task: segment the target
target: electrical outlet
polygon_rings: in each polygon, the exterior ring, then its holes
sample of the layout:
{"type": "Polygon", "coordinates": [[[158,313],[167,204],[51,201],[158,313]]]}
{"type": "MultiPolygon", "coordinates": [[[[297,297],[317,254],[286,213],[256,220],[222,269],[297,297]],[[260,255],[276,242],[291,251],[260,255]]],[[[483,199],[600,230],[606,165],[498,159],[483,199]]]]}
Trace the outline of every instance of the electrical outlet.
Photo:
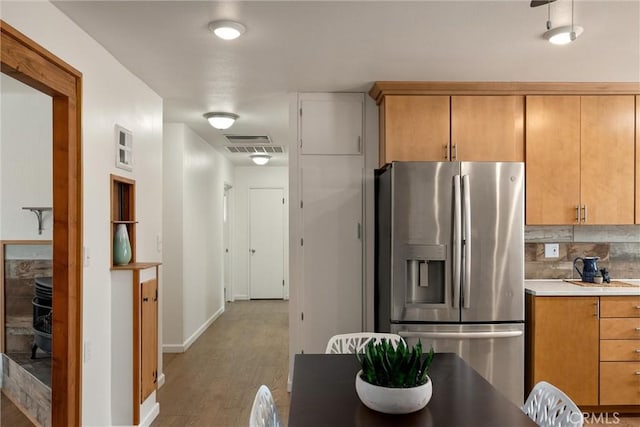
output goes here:
{"type": "Polygon", "coordinates": [[[91,262],[91,258],[90,251],[88,247],[83,247],[83,266],[85,267],[89,267],[91,262]]]}
{"type": "Polygon", "coordinates": [[[545,245],[545,258],[558,258],[559,256],[559,244],[556,244],[548,243],[546,244],[545,245]]]}

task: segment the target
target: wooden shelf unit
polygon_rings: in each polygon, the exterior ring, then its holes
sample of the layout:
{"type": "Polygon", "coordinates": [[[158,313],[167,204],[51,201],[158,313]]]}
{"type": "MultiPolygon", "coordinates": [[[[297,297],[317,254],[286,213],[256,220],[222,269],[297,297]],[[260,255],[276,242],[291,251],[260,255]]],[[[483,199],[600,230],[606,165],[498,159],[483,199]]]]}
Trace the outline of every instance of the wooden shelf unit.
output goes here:
{"type": "Polygon", "coordinates": [[[111,205],[111,211],[110,215],[111,221],[111,235],[110,233],[111,248],[110,255],[112,268],[117,268],[122,266],[114,266],[113,261],[113,242],[117,224],[126,224],[130,242],[132,254],[131,263],[135,263],[136,259],[136,226],[137,222],[135,219],[135,182],[134,180],[111,174],[110,179],[111,205]]]}

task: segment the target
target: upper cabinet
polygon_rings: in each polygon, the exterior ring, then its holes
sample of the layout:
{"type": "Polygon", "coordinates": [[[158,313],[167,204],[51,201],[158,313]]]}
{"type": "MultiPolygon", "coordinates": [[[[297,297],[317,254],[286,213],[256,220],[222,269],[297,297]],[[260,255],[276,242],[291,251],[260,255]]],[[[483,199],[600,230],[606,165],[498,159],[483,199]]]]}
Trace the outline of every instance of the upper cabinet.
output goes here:
{"type": "Polygon", "coordinates": [[[580,96],[528,96],[526,100],[526,119],[527,123],[526,136],[527,142],[526,155],[526,224],[576,224],[579,218],[580,192],[580,96]]]}
{"type": "Polygon", "coordinates": [[[380,104],[380,165],[396,161],[524,161],[524,98],[520,96],[437,96],[388,95],[383,98],[380,104]]]}
{"type": "Polygon", "coordinates": [[[622,95],[582,96],[526,96],[526,137],[527,141],[526,158],[526,223],[530,225],[539,224],[632,224],[634,220],[634,97],[622,95]]]}
{"type": "Polygon", "coordinates": [[[451,96],[451,160],[472,161],[524,161],[524,96],[492,96],[451,96]]]}
{"type": "Polygon", "coordinates": [[[299,100],[300,127],[299,132],[300,155],[360,155],[363,151],[363,125],[364,95],[360,93],[340,93],[336,94],[322,93],[316,93],[302,95],[299,100]]]}
{"type": "Polygon", "coordinates": [[[379,157],[381,166],[392,161],[444,161],[449,160],[450,110],[450,96],[386,96],[381,102],[379,112],[380,138],[380,150],[379,157]]]}

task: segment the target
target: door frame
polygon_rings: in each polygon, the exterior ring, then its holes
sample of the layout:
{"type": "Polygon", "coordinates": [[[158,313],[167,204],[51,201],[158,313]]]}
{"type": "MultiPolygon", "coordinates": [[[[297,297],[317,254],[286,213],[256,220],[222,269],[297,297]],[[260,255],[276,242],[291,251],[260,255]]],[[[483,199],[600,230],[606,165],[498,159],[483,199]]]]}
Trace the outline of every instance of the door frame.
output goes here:
{"type": "MultiPolygon", "coordinates": [[[[285,198],[285,188],[276,186],[262,187],[255,187],[251,186],[248,187],[247,200],[247,247],[251,250],[252,233],[251,224],[251,215],[252,211],[251,202],[251,190],[282,190],[282,197],[285,198]]],[[[283,245],[282,265],[283,281],[286,275],[285,272],[286,261],[285,263],[285,257],[287,253],[286,246],[288,243],[285,238],[286,234],[284,229],[286,224],[285,221],[286,217],[285,212],[285,205],[283,202],[282,209],[283,231],[282,239],[283,245]]],[[[252,256],[248,255],[247,261],[248,280],[247,287],[248,299],[252,300],[252,289],[251,264],[252,256]]],[[[285,300],[285,290],[283,285],[282,294],[282,300],[285,300]]]]}
{"type": "Polygon", "coordinates": [[[233,273],[232,242],[231,205],[231,191],[234,187],[225,181],[223,189],[223,262],[223,275],[222,279],[223,283],[223,299],[225,303],[234,301],[233,286],[233,273]]]}
{"type": "Polygon", "coordinates": [[[57,284],[53,289],[52,396],[52,427],[81,426],[81,412],[82,362],[81,358],[82,320],[82,181],[81,110],[82,74],[77,70],[0,19],[0,52],[1,72],[53,97],[53,282],[57,284]]]}

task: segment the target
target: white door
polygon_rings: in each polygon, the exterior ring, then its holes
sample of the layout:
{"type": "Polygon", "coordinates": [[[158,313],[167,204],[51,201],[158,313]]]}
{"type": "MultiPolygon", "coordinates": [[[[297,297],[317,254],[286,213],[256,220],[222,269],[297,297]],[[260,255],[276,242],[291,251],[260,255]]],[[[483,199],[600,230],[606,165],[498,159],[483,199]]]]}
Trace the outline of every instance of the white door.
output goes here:
{"type": "Polygon", "coordinates": [[[249,242],[249,265],[250,299],[284,299],[284,191],[281,187],[272,189],[250,189],[249,202],[250,215],[249,242]]]}
{"type": "Polygon", "coordinates": [[[223,247],[224,255],[223,273],[224,291],[225,301],[233,301],[231,282],[231,262],[230,239],[230,217],[229,213],[230,199],[230,194],[231,186],[225,183],[223,198],[223,247]]]}
{"type": "Polygon", "coordinates": [[[323,353],[329,338],[336,334],[362,331],[363,277],[362,251],[363,173],[363,160],[361,156],[301,156],[302,209],[303,237],[302,241],[303,265],[303,294],[302,347],[305,353],[323,353]]]}

